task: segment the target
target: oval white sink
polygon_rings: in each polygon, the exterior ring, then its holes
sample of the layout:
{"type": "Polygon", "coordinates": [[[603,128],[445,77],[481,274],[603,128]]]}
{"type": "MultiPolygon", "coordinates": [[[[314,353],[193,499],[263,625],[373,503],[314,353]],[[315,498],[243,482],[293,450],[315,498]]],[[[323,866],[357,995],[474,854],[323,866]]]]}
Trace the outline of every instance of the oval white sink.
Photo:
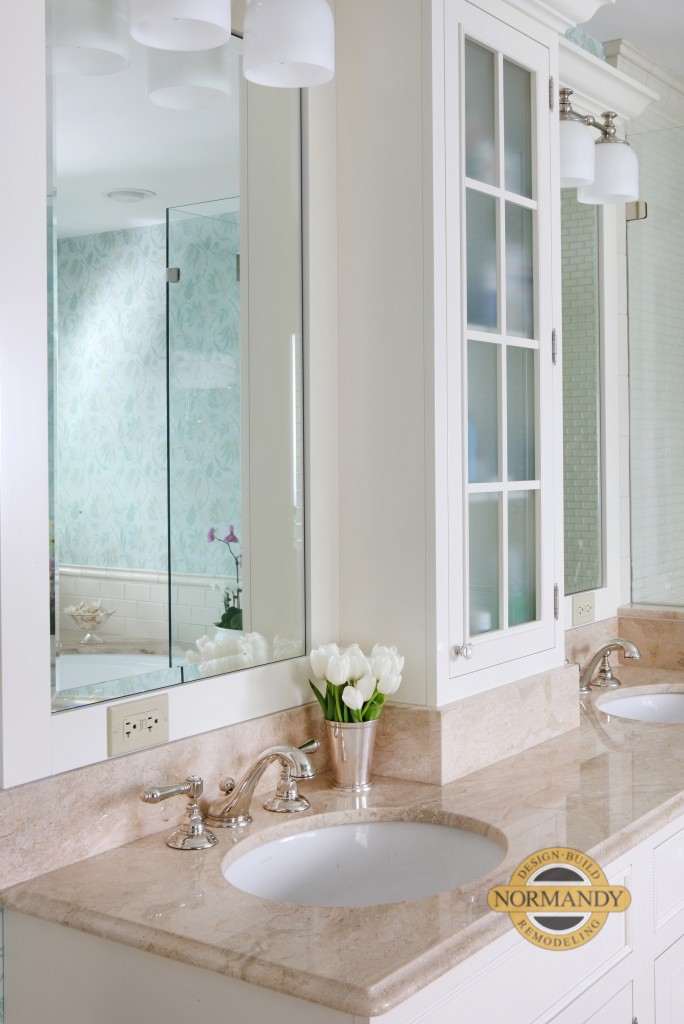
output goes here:
{"type": "Polygon", "coordinates": [[[262,844],[235,859],[234,852],[226,857],[221,868],[227,880],[239,889],[262,898],[303,905],[333,907],[361,907],[416,899],[459,888],[485,875],[501,862],[506,852],[505,841],[459,827],[411,821],[366,821],[318,827],[262,844]]]}
{"type": "Polygon", "coordinates": [[[684,724],[684,692],[655,692],[651,694],[644,693],[607,699],[597,702],[599,709],[606,714],[638,721],[667,724],[684,724]]]}

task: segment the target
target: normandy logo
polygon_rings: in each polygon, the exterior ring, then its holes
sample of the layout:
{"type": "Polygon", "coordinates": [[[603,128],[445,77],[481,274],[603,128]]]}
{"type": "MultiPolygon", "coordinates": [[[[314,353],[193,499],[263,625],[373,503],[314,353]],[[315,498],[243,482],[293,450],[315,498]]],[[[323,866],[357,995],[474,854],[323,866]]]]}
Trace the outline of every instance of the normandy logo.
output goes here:
{"type": "Polygon", "coordinates": [[[605,923],[609,913],[624,912],[630,905],[631,895],[625,886],[610,885],[603,871],[595,861],[577,849],[558,847],[537,851],[520,864],[513,874],[509,885],[496,886],[488,892],[488,907],[497,912],[508,913],[515,928],[527,940],[541,948],[552,950],[566,950],[578,947],[595,938],[605,923]]]}

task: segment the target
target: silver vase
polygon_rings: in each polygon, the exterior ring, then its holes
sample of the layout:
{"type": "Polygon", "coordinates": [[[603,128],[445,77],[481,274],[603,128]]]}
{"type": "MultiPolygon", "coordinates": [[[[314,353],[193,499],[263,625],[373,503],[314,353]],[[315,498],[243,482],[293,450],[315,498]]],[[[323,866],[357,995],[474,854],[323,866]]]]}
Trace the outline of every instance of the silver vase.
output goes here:
{"type": "Polygon", "coordinates": [[[328,737],[333,777],[332,787],[349,792],[359,793],[368,790],[372,784],[371,775],[372,762],[377,724],[377,720],[358,723],[343,723],[325,720],[328,737]]]}

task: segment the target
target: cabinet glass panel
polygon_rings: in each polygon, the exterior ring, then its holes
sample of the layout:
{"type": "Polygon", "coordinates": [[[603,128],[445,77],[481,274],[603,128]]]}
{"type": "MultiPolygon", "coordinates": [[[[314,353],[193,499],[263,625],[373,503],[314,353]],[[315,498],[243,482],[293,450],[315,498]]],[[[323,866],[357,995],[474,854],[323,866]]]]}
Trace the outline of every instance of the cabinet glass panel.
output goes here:
{"type": "Polygon", "coordinates": [[[517,481],[535,479],[535,351],[510,344],[507,348],[507,429],[508,480],[517,481]]]}
{"type": "Polygon", "coordinates": [[[467,39],[465,46],[465,87],[466,97],[465,110],[466,176],[493,185],[496,180],[496,133],[495,56],[493,52],[467,39]]]}
{"type": "Polygon", "coordinates": [[[498,324],[497,247],[496,199],[472,190],[467,190],[466,201],[467,281],[467,313],[468,325],[472,328],[483,330],[496,331],[498,324]]]}
{"type": "Polygon", "coordinates": [[[468,476],[471,483],[493,482],[499,479],[499,345],[469,340],[468,345],[468,476]]]}
{"type": "Polygon", "coordinates": [[[469,496],[469,563],[470,635],[474,636],[497,630],[500,623],[500,527],[499,494],[474,494],[469,496]]]}
{"type": "Polygon", "coordinates": [[[508,334],[518,337],[534,338],[534,255],[533,232],[533,211],[507,201],[505,217],[506,316],[507,320],[506,330],[508,334]]]}
{"type": "Polygon", "coordinates": [[[531,74],[526,70],[508,60],[504,60],[504,150],[505,186],[508,191],[527,197],[532,198],[532,141],[531,74]]]}
{"type": "Polygon", "coordinates": [[[536,491],[519,491],[508,494],[508,608],[509,626],[515,626],[536,620],[536,491]]]}

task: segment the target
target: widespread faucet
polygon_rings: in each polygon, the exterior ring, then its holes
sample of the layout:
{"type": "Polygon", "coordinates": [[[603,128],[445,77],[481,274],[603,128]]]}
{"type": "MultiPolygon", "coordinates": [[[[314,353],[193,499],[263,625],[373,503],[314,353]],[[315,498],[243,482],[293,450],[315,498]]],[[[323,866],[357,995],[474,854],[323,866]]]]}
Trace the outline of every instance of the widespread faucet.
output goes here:
{"type": "Polygon", "coordinates": [[[615,638],[600,646],[584,667],[580,669],[580,693],[589,693],[592,685],[598,687],[616,687],[621,685],[620,681],[613,675],[609,660],[610,654],[616,650],[622,650],[625,658],[639,660],[640,656],[640,651],[634,643],[620,638],[615,638]],[[595,683],[590,682],[600,660],[603,660],[595,683]]]}
{"type": "MultiPolygon", "coordinates": [[[[249,824],[252,820],[249,810],[254,791],[259,780],[268,766],[278,759],[289,774],[290,779],[312,779],[315,775],[315,770],[305,750],[313,751],[319,746],[314,740],[302,745],[306,749],[290,746],[274,746],[263,751],[245,771],[237,783],[231,778],[227,778],[218,786],[225,795],[209,803],[205,820],[214,827],[239,827],[249,824]]],[[[290,809],[306,809],[302,807],[290,809]]]]}

